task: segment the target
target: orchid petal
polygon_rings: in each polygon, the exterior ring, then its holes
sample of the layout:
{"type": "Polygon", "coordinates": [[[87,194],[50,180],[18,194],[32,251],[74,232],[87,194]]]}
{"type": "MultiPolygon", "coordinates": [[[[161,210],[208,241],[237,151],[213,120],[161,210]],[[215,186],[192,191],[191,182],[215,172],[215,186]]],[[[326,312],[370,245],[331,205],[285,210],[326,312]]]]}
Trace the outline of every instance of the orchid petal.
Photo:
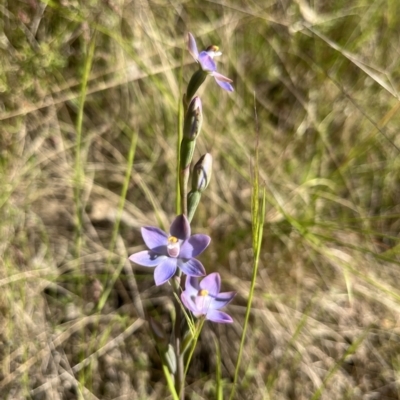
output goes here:
{"type": "Polygon", "coordinates": [[[206,273],[204,267],[201,262],[196,259],[193,258],[185,261],[178,259],[178,266],[181,270],[184,273],[189,276],[193,276],[197,277],[204,276],[206,273]]]}
{"type": "Polygon", "coordinates": [[[217,273],[211,273],[202,280],[199,285],[201,290],[202,289],[207,290],[211,297],[217,297],[220,291],[221,281],[220,275],[217,273]]]}
{"type": "Polygon", "coordinates": [[[217,68],[215,63],[213,59],[206,51],[203,51],[199,54],[198,59],[199,64],[200,62],[201,67],[204,71],[215,72],[217,68]]]}
{"type": "Polygon", "coordinates": [[[209,310],[209,311],[207,314],[206,319],[214,322],[221,323],[232,323],[233,321],[233,319],[227,314],[223,312],[215,310],[209,310]]]}
{"type": "Polygon", "coordinates": [[[182,302],[186,308],[188,308],[191,312],[196,313],[197,311],[195,302],[193,301],[193,297],[185,290],[186,291],[182,292],[181,297],[182,302]]]}
{"type": "Polygon", "coordinates": [[[189,276],[186,277],[185,288],[185,292],[187,292],[189,296],[196,296],[198,292],[200,289],[198,279],[197,277],[189,276]]]}
{"type": "Polygon", "coordinates": [[[211,240],[209,236],[202,234],[195,234],[183,243],[180,250],[179,258],[188,259],[197,256],[203,252],[209,244],[211,240]]]}
{"type": "Polygon", "coordinates": [[[166,258],[164,261],[157,266],[154,272],[154,279],[157,286],[158,286],[164,283],[173,277],[176,271],[177,265],[177,259],[173,258],[166,258]]]}
{"type": "Polygon", "coordinates": [[[229,78],[215,71],[212,73],[212,77],[213,75],[215,79],[223,82],[228,82],[228,83],[232,82],[232,79],[229,78]]]}
{"type": "Polygon", "coordinates": [[[196,42],[192,34],[189,31],[188,36],[188,48],[189,52],[196,61],[198,60],[198,57],[199,55],[197,47],[196,42]]]}
{"type": "Polygon", "coordinates": [[[134,254],[129,257],[129,260],[139,265],[147,267],[154,267],[158,265],[164,260],[167,258],[166,256],[157,254],[151,251],[146,250],[134,254]]]}
{"type": "Polygon", "coordinates": [[[143,239],[147,247],[156,253],[166,255],[166,248],[168,237],[166,233],[160,229],[156,227],[152,227],[141,227],[141,231],[143,239]]]}
{"type": "Polygon", "coordinates": [[[171,225],[170,230],[170,234],[175,237],[181,240],[185,240],[189,238],[190,236],[191,231],[189,222],[184,214],[182,214],[177,216],[171,225]]]}
{"type": "Polygon", "coordinates": [[[197,311],[203,315],[205,315],[209,312],[212,298],[207,295],[208,296],[203,296],[199,295],[194,298],[194,303],[195,301],[197,311]]]}
{"type": "Polygon", "coordinates": [[[223,81],[218,78],[215,77],[215,73],[213,74],[216,82],[220,87],[229,92],[233,92],[234,90],[233,86],[227,81],[223,81]]]}
{"type": "Polygon", "coordinates": [[[221,293],[218,293],[216,298],[213,298],[211,304],[211,308],[214,309],[219,309],[225,306],[230,303],[235,296],[237,292],[225,292],[221,293]]]}

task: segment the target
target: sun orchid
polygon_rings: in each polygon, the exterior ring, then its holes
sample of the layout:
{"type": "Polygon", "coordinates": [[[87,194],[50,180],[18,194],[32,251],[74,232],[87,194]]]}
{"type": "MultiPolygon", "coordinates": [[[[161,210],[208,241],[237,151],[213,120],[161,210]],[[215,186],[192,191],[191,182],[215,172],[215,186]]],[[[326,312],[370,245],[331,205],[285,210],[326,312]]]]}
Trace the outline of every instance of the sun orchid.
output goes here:
{"type": "Polygon", "coordinates": [[[232,80],[217,72],[217,66],[213,58],[222,54],[217,46],[209,46],[206,50],[199,52],[197,47],[196,42],[192,34],[188,32],[188,49],[193,58],[199,63],[202,70],[213,76],[218,85],[225,90],[230,92],[235,91],[230,83],[232,80]]]}
{"type": "Polygon", "coordinates": [[[233,319],[227,314],[218,310],[230,302],[236,294],[235,292],[224,292],[220,293],[221,279],[219,273],[211,273],[199,282],[198,278],[189,276],[186,279],[185,289],[181,295],[181,299],[186,308],[187,308],[197,317],[204,316],[208,320],[219,323],[232,323],[233,319]]]}
{"type": "Polygon", "coordinates": [[[156,267],[154,273],[154,277],[156,285],[161,285],[173,277],[178,267],[185,275],[197,277],[205,275],[205,269],[201,262],[194,258],[203,252],[209,244],[211,240],[209,236],[202,234],[191,235],[190,225],[185,215],[181,214],[175,218],[171,225],[169,234],[156,227],[142,227],[141,231],[143,239],[149,250],[141,251],[130,256],[129,259],[135,263],[147,267],[156,267]]]}

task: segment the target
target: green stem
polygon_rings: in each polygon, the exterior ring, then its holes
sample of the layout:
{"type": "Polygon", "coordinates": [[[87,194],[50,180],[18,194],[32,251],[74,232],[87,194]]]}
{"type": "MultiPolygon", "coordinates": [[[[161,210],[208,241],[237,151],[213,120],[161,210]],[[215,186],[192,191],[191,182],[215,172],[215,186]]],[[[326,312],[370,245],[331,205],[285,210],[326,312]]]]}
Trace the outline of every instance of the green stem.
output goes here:
{"type": "Polygon", "coordinates": [[[188,182],[190,174],[190,163],[189,165],[180,171],[180,181],[181,205],[182,213],[186,215],[187,217],[188,211],[187,202],[188,186],[188,182]]]}
{"type": "Polygon", "coordinates": [[[202,330],[205,321],[205,317],[201,317],[197,325],[197,327],[190,351],[186,364],[184,374],[185,377],[187,373],[189,368],[190,362],[196,347],[198,339],[202,330]]]}
{"type": "MultiPolygon", "coordinates": [[[[181,272],[177,270],[176,281],[173,281],[173,286],[176,296],[174,296],[175,313],[174,336],[174,345],[176,361],[175,388],[180,399],[184,400],[184,383],[183,366],[181,354],[181,343],[182,339],[181,330],[182,313],[180,304],[179,303],[179,295],[182,290],[181,285],[181,272]]],[[[186,111],[180,98],[178,101],[178,129],[177,152],[177,165],[176,188],[176,214],[184,213],[186,216],[187,212],[187,204],[185,200],[182,196],[182,191],[183,189],[181,177],[181,150],[183,135],[183,116],[186,111]]],[[[180,86],[182,89],[183,78],[182,69],[183,63],[183,52],[182,54],[181,63],[180,86]]]]}
{"type": "Polygon", "coordinates": [[[185,376],[183,366],[183,358],[181,354],[182,337],[181,330],[182,318],[182,314],[181,305],[179,299],[180,292],[182,291],[181,286],[181,279],[179,271],[172,281],[172,285],[175,292],[174,300],[175,310],[174,337],[174,346],[176,361],[175,386],[176,391],[180,399],[183,400],[184,398],[184,390],[185,376]]]}
{"type": "Polygon", "coordinates": [[[174,384],[172,380],[170,372],[166,363],[163,363],[162,366],[165,378],[166,378],[168,387],[171,394],[174,400],[179,400],[179,398],[174,386],[174,384]]]}
{"type": "MultiPolygon", "coordinates": [[[[176,173],[177,171],[176,180],[176,215],[180,214],[182,205],[180,193],[180,151],[181,143],[183,136],[183,104],[180,98],[178,101],[178,129],[177,152],[177,168],[176,173]]],[[[180,76],[180,86],[182,86],[182,72],[180,76]]],[[[182,67],[181,70],[182,71],[182,67]]]]}
{"type": "Polygon", "coordinates": [[[196,140],[188,140],[185,136],[182,140],[180,148],[180,166],[179,175],[180,185],[181,203],[182,213],[187,215],[187,202],[188,186],[190,174],[190,167],[192,160],[196,144],[196,140]]]}
{"type": "Polygon", "coordinates": [[[177,364],[177,369],[175,378],[176,378],[175,386],[179,396],[183,400],[184,398],[184,388],[185,376],[183,366],[183,360],[180,349],[181,349],[181,321],[182,321],[180,308],[179,304],[176,304],[176,309],[175,334],[175,352],[177,364]]]}

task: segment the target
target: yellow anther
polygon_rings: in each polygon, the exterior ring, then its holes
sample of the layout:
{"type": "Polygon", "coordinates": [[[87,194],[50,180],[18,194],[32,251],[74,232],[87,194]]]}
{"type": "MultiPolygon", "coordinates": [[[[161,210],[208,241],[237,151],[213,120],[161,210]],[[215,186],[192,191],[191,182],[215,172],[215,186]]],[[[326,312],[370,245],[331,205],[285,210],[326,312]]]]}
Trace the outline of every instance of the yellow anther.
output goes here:
{"type": "Polygon", "coordinates": [[[168,242],[172,244],[176,243],[178,242],[178,238],[174,237],[175,236],[171,236],[168,238],[168,242]]]}
{"type": "Polygon", "coordinates": [[[207,52],[209,51],[218,52],[219,48],[219,47],[215,45],[211,45],[209,46],[208,46],[206,50],[207,52]]]}

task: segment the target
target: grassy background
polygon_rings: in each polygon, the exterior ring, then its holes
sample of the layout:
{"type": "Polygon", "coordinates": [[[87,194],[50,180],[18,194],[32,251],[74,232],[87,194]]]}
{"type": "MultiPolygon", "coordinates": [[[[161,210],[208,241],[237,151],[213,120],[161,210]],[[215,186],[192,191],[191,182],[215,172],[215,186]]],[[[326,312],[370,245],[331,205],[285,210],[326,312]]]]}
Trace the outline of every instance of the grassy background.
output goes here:
{"type": "Polygon", "coordinates": [[[310,1],[304,0],[230,1],[6,0],[0,5],[0,170],[2,186],[0,193],[0,397],[6,399],[161,399],[168,396],[159,361],[142,315],[160,315],[168,331],[172,301],[167,285],[157,288],[148,270],[129,264],[126,256],[143,248],[139,227],[153,224],[167,229],[175,214],[175,183],[178,107],[185,85],[196,67],[185,47],[185,34],[191,30],[200,46],[220,45],[219,71],[234,80],[235,93],[227,95],[209,78],[201,92],[205,120],[194,158],[208,150],[214,156],[214,176],[194,220],[192,230],[209,234],[213,242],[201,258],[208,271],[221,272],[224,290],[238,290],[238,295],[229,310],[236,322],[228,327],[206,324],[188,376],[187,398],[216,398],[216,382],[224,383],[227,396],[232,381],[252,273],[251,180],[257,132],[259,136],[260,181],[267,194],[267,212],[259,270],[236,399],[400,399],[399,244],[399,119],[400,2],[393,0],[310,1]],[[216,375],[218,365],[213,337],[220,340],[222,382],[216,375]]]}

